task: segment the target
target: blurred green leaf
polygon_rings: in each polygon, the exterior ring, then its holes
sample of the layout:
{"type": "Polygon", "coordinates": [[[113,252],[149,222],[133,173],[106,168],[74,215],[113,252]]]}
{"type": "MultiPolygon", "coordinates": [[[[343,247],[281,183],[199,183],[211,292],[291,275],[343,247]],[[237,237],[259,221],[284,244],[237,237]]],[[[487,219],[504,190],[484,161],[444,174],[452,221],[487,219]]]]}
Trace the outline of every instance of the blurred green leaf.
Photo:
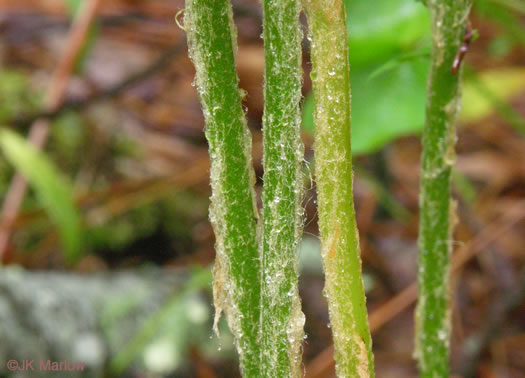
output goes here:
{"type": "MultiPolygon", "coordinates": [[[[195,341],[196,331],[200,330],[194,323],[195,313],[191,314],[188,310],[192,310],[190,301],[194,301],[193,295],[206,288],[211,288],[212,275],[210,269],[195,267],[187,281],[163,306],[144,322],[144,326],[138,330],[129,342],[110,363],[109,370],[115,375],[121,376],[123,371],[127,368],[140,353],[145,352],[146,363],[151,369],[153,364],[157,367],[175,368],[182,358],[181,353],[188,348],[183,344],[195,341]],[[153,357],[151,353],[167,347],[175,354],[171,358],[163,356],[162,360],[153,357]],[[153,340],[158,335],[157,340],[153,340]],[[154,349],[147,348],[149,346],[154,349]]],[[[206,334],[208,334],[210,328],[204,327],[206,334]]]]}
{"type": "Polygon", "coordinates": [[[75,16],[79,10],[84,0],[65,0],[65,2],[72,16],[75,16]]]}
{"type": "Polygon", "coordinates": [[[521,13],[521,14],[525,14],[525,2],[522,0],[488,0],[491,2],[499,5],[505,7],[510,10],[521,13]]]}
{"type": "Polygon", "coordinates": [[[512,50],[513,46],[513,41],[509,38],[506,35],[500,36],[494,38],[490,43],[488,47],[488,51],[490,55],[494,58],[498,59],[502,59],[506,57],[512,50]]]}
{"type": "Polygon", "coordinates": [[[41,97],[31,87],[29,81],[23,72],[4,68],[0,68],[0,122],[6,121],[22,114],[28,114],[39,110],[41,105],[41,97]]]}
{"type": "MultiPolygon", "coordinates": [[[[430,23],[428,11],[422,3],[414,0],[377,0],[372,8],[369,2],[364,0],[347,0],[347,21],[349,32],[353,112],[352,113],[352,146],[354,154],[370,153],[380,148],[394,138],[421,130],[424,119],[426,78],[428,69],[428,48],[430,37],[430,23]]],[[[306,131],[313,132],[313,100],[310,95],[305,101],[303,118],[306,131]]]]}
{"type": "MultiPolygon", "coordinates": [[[[428,69],[428,59],[420,58],[412,61],[400,62],[373,76],[370,73],[378,72],[378,68],[361,69],[357,68],[352,71],[352,146],[354,155],[360,155],[374,152],[399,136],[421,133],[424,123],[426,80],[428,69]]],[[[522,91],[525,86],[525,68],[502,68],[479,73],[476,77],[465,80],[463,91],[462,110],[460,116],[460,122],[475,122],[495,112],[513,97],[522,91]]],[[[313,97],[308,95],[304,105],[303,125],[307,132],[313,133],[313,97]]]]}
{"type": "Polygon", "coordinates": [[[417,45],[430,38],[430,22],[427,9],[419,2],[412,0],[375,0],[372,7],[369,1],[361,0],[346,0],[347,14],[347,22],[349,33],[350,59],[352,66],[365,65],[387,59],[402,52],[413,49],[417,45]]]}
{"type": "Polygon", "coordinates": [[[461,122],[474,122],[482,119],[497,110],[499,104],[505,103],[515,96],[519,93],[524,91],[525,85],[525,68],[519,67],[509,67],[490,70],[476,74],[476,76],[465,81],[463,89],[463,108],[460,117],[461,122]]]}
{"type": "MultiPolygon", "coordinates": [[[[354,155],[372,153],[398,137],[420,133],[423,129],[426,98],[426,86],[429,58],[430,23],[427,10],[422,3],[411,0],[378,0],[371,8],[369,2],[364,0],[347,0],[347,7],[351,68],[352,96],[352,150],[354,155]]],[[[523,71],[514,69],[504,70],[484,72],[477,76],[478,84],[470,80],[466,80],[461,121],[468,122],[478,120],[495,111],[500,111],[503,104],[525,86],[523,71]]],[[[496,9],[493,13],[500,23],[506,23],[514,41],[520,41],[524,38],[523,26],[517,24],[515,16],[509,16],[509,12],[495,4],[496,0],[479,0],[479,8],[489,12],[496,9]]],[[[305,131],[313,133],[313,99],[311,95],[305,99],[303,114],[303,124],[305,131]]]]}
{"type": "Polygon", "coordinates": [[[406,53],[392,59],[382,65],[374,71],[369,75],[369,80],[370,80],[381,74],[393,69],[400,65],[403,62],[413,60],[420,58],[430,58],[431,50],[430,52],[430,47],[426,47],[417,51],[406,53]]]}
{"type": "Polygon", "coordinates": [[[82,244],[82,227],[80,217],[74,205],[71,185],[65,177],[61,175],[50,160],[41,152],[37,150],[19,135],[7,129],[1,129],[0,134],[0,145],[8,161],[16,167],[24,176],[35,190],[40,202],[51,218],[57,225],[63,245],[66,261],[71,264],[80,256],[82,244]]]}
{"type": "MultiPolygon", "coordinates": [[[[475,7],[476,13],[498,24],[502,29],[503,35],[508,41],[525,46],[525,26],[517,13],[519,9],[512,11],[512,8],[509,9],[507,4],[503,1],[503,2],[492,0],[479,0],[475,2],[475,7]]],[[[523,8],[522,10],[525,14],[525,2],[521,2],[523,8]]]]}
{"type": "MultiPolygon", "coordinates": [[[[403,135],[408,135],[421,131],[424,121],[426,80],[428,71],[428,59],[419,56],[419,58],[402,62],[375,76],[370,76],[382,65],[377,65],[364,68],[358,67],[353,69],[351,74],[352,86],[352,149],[354,156],[373,152],[379,149],[392,140],[403,135]]],[[[305,102],[303,123],[306,131],[313,132],[313,99],[310,95],[305,102]]]]}

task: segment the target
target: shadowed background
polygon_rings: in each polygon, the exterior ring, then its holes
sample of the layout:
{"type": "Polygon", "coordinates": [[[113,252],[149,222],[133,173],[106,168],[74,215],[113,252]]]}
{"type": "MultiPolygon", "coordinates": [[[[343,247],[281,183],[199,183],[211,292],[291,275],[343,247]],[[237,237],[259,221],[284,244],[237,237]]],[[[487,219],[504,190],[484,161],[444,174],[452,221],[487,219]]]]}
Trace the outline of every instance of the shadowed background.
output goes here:
{"type": "MultiPolygon", "coordinates": [[[[5,361],[12,359],[84,360],[89,368],[77,376],[234,377],[239,375],[231,337],[223,320],[220,340],[213,336],[209,267],[214,258],[214,235],[207,219],[209,164],[201,111],[193,81],[194,69],[187,55],[185,36],[173,19],[184,3],[178,0],[0,0],[0,124],[26,137],[37,119],[49,122],[44,153],[36,153],[13,134],[1,134],[0,183],[3,205],[0,252],[3,264],[0,282],[0,376],[25,376],[7,371],[5,361]],[[8,223],[4,214],[15,202],[7,194],[16,170],[28,178],[30,188],[8,223]]],[[[467,55],[464,76],[464,105],[458,128],[457,165],[452,189],[459,206],[454,240],[452,366],[458,376],[525,377],[525,23],[525,6],[519,0],[478,0],[470,17],[477,36],[467,55]]],[[[416,366],[412,358],[418,214],[420,135],[423,125],[431,27],[424,6],[412,0],[380,0],[372,6],[365,0],[352,0],[348,4],[353,112],[353,149],[356,156],[355,197],[377,373],[377,377],[416,377],[416,366]]],[[[300,250],[301,270],[300,287],[306,321],[303,359],[308,378],[334,376],[330,333],[317,234],[315,182],[311,180],[305,201],[308,216],[300,250]]],[[[239,40],[237,63],[241,87],[247,91],[245,106],[254,141],[254,159],[260,191],[262,91],[264,60],[261,36],[262,9],[258,1],[233,1],[239,40]]],[[[304,39],[304,138],[307,162],[312,162],[312,109],[308,40],[304,39]]]]}

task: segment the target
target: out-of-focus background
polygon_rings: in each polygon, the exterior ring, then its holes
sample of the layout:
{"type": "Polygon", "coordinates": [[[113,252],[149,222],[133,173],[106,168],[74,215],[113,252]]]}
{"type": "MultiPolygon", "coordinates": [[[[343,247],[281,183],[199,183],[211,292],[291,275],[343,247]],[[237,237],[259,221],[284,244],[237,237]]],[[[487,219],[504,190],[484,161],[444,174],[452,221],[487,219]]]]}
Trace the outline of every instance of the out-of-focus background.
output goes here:
{"type": "MultiPolygon", "coordinates": [[[[184,31],[175,23],[175,14],[185,6],[182,0],[0,0],[0,190],[3,209],[0,236],[0,376],[33,376],[31,371],[8,371],[7,360],[68,361],[85,363],[85,370],[46,374],[53,376],[197,377],[239,377],[232,339],[223,318],[220,339],[212,334],[211,265],[214,259],[214,235],[207,219],[209,163],[201,111],[193,81],[194,70],[188,58],[184,31]],[[13,172],[23,172],[30,186],[19,209],[16,205],[24,190],[13,172]],[[25,141],[32,127],[32,138],[46,145],[40,153],[25,141]]],[[[471,19],[475,37],[469,48],[464,71],[463,106],[458,128],[457,165],[452,185],[458,208],[452,272],[452,367],[457,376],[525,378],[525,3],[520,0],[476,0],[471,19]]],[[[348,0],[353,99],[353,145],[355,157],[355,199],[378,377],[414,377],[418,374],[412,357],[418,213],[418,176],[429,56],[430,28],[427,12],[420,2],[409,0],[348,0]]],[[[323,279],[317,235],[315,185],[312,180],[306,195],[306,226],[300,249],[300,291],[307,324],[303,360],[307,377],[330,377],[334,375],[326,300],[322,295],[323,279]]],[[[259,191],[261,183],[261,125],[264,57],[261,36],[262,13],[259,1],[233,0],[239,43],[237,59],[240,86],[247,91],[245,106],[254,141],[254,155],[259,191]]],[[[304,138],[307,162],[312,162],[312,108],[308,42],[304,40],[304,138]]]]}

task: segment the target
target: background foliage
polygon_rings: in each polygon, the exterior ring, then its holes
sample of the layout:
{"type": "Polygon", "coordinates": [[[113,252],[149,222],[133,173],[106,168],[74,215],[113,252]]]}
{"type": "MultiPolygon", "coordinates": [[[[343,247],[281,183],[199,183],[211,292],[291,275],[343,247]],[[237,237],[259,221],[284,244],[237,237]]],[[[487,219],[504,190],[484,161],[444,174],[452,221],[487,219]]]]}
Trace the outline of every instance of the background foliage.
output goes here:
{"type": "MultiPolygon", "coordinates": [[[[151,267],[167,270],[176,267],[192,274],[191,266],[208,267],[214,259],[213,234],[207,221],[209,164],[200,106],[192,83],[194,71],[187,57],[184,34],[173,21],[173,15],[183,7],[183,0],[105,1],[90,32],[86,48],[69,83],[64,109],[49,116],[52,132],[44,153],[36,153],[21,139],[35,115],[42,112],[42,99],[63,51],[72,16],[81,1],[5,1],[0,7],[0,124],[14,130],[1,132],[0,192],[4,194],[15,169],[27,174],[32,187],[16,220],[9,246],[1,260],[7,270],[19,265],[29,272],[43,271],[50,275],[66,270],[74,274],[151,267]]],[[[523,169],[525,89],[525,10],[520,0],[476,0],[471,22],[478,35],[467,55],[463,107],[458,148],[458,166],[454,178],[454,194],[459,202],[459,222],[454,242],[459,259],[454,272],[455,296],[452,371],[517,377],[525,368],[519,351],[523,350],[523,304],[507,305],[507,295],[520,295],[520,275],[525,262],[523,209],[525,178],[523,169]]],[[[347,1],[353,108],[353,150],[356,155],[356,204],[378,376],[414,377],[410,286],[414,280],[420,145],[418,139],[423,123],[430,40],[428,14],[422,3],[411,0],[377,0],[372,8],[367,0],[347,1]]],[[[117,369],[177,376],[237,376],[231,339],[222,323],[222,340],[210,339],[211,317],[209,280],[174,290],[181,295],[163,307],[178,324],[161,321],[151,330],[108,336],[108,343],[133,344],[133,352],[118,360],[117,369]]],[[[327,377],[334,373],[328,349],[331,337],[322,289],[314,191],[306,192],[306,231],[301,244],[300,292],[307,324],[304,360],[309,376],[327,377]]],[[[253,159],[260,162],[263,62],[260,2],[233,1],[235,20],[239,30],[238,70],[249,124],[254,138],[253,159]]],[[[306,40],[303,125],[306,159],[311,162],[312,107],[308,59],[308,44],[306,40]]],[[[109,318],[124,316],[132,307],[124,298],[103,314],[109,318]]],[[[257,191],[261,189],[262,167],[256,163],[257,191]]],[[[308,189],[315,185],[304,171],[308,189]]],[[[105,356],[108,367],[116,356],[105,356]]],[[[157,307],[148,307],[154,320],[157,307]]]]}

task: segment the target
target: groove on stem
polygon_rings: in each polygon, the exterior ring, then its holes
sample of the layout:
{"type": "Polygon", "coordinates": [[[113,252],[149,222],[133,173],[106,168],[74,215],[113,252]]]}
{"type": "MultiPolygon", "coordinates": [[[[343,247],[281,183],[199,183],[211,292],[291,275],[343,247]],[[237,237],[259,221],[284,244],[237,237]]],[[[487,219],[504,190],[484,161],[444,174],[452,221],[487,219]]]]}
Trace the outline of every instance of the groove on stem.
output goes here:
{"type": "Polygon", "coordinates": [[[215,330],[222,310],[226,313],[229,326],[234,335],[243,377],[260,377],[259,355],[260,287],[260,261],[258,255],[256,220],[258,216],[254,188],[255,178],[251,158],[251,136],[247,126],[241,102],[242,98],[235,69],[236,34],[233,22],[230,0],[187,0],[184,18],[184,28],[187,34],[190,56],[196,68],[196,82],[206,124],[205,133],[208,141],[211,164],[210,174],[212,191],[210,211],[210,218],[216,237],[216,257],[213,288],[216,311],[215,330]]]}
{"type": "Polygon", "coordinates": [[[304,150],[300,135],[301,118],[300,109],[302,79],[301,58],[301,47],[302,33],[299,22],[300,4],[298,0],[263,0],[264,16],[263,31],[265,54],[265,70],[263,130],[263,148],[264,184],[262,196],[263,206],[262,212],[261,281],[261,361],[263,377],[301,377],[301,349],[303,337],[304,316],[301,311],[300,299],[298,293],[297,245],[302,231],[302,181],[301,166],[304,150]]]}
{"type": "Polygon", "coordinates": [[[317,183],[319,223],[325,277],[325,292],[327,296],[334,343],[334,355],[338,377],[374,377],[372,348],[361,269],[359,238],[356,225],[353,197],[353,179],[351,145],[351,101],[349,56],[345,9],[343,0],[306,0],[305,5],[310,29],[313,91],[315,104],[314,109],[315,139],[314,144],[315,160],[315,175],[317,183]]]}
{"type": "Polygon", "coordinates": [[[420,183],[419,260],[418,282],[419,290],[416,314],[416,344],[415,355],[418,360],[421,377],[449,377],[449,370],[450,304],[449,283],[452,230],[455,219],[455,205],[450,198],[450,187],[451,169],[455,161],[455,147],[456,137],[455,124],[460,105],[460,72],[453,74],[452,68],[458,51],[463,42],[472,0],[427,0],[426,4],[430,10],[432,25],[433,40],[431,66],[427,89],[426,121],[423,137],[423,151],[420,183]]]}

